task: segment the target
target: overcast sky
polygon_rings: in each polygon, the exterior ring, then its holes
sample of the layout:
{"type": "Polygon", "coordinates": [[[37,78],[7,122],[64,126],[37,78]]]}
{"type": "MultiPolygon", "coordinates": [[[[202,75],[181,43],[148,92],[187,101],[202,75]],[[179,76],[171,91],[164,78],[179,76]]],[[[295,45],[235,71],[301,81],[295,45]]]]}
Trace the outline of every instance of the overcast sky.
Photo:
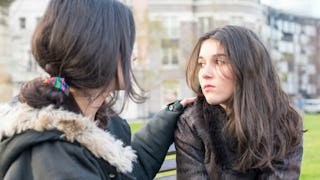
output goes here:
{"type": "Polygon", "coordinates": [[[285,11],[294,13],[299,15],[308,16],[319,18],[320,18],[320,0],[261,0],[262,3],[267,4],[274,8],[279,9],[281,9],[285,11]]]}

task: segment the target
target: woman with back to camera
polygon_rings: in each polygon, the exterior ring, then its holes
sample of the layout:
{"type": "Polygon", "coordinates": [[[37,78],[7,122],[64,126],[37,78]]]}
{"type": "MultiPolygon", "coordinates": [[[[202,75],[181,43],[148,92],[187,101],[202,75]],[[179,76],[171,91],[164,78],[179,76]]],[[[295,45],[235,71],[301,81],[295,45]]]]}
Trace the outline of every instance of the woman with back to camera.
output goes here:
{"type": "Polygon", "coordinates": [[[136,101],[143,101],[144,97],[139,95],[134,87],[135,80],[131,67],[131,57],[135,36],[135,30],[134,21],[130,9],[116,0],[51,0],[42,18],[37,26],[32,39],[32,52],[37,62],[50,76],[49,78],[37,78],[26,83],[21,89],[17,101],[0,106],[0,179],[13,180],[76,179],[94,180],[99,179],[152,179],[158,171],[165,156],[169,146],[173,141],[173,134],[177,119],[183,109],[182,105],[188,101],[177,102],[162,111],[131,139],[131,132],[127,122],[119,117],[111,108],[118,96],[117,91],[124,90],[126,100],[130,98],[136,101]]]}
{"type": "Polygon", "coordinates": [[[175,143],[177,151],[177,179],[217,179],[221,180],[240,179],[298,179],[299,177],[303,150],[302,143],[303,128],[302,119],[292,106],[288,97],[281,88],[278,76],[273,66],[268,52],[255,33],[243,27],[235,26],[226,26],[207,33],[198,40],[187,64],[186,75],[188,84],[197,95],[197,99],[192,105],[188,106],[180,117],[175,134],[175,143]]]}

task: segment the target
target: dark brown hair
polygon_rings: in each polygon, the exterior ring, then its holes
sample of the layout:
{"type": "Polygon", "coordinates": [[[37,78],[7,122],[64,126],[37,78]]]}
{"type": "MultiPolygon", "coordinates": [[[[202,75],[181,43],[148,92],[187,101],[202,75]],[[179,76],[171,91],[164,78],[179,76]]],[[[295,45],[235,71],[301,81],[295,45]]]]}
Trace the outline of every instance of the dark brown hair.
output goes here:
{"type": "Polygon", "coordinates": [[[273,169],[272,160],[282,160],[286,153],[296,151],[302,140],[303,129],[302,128],[302,118],[293,108],[288,97],[281,87],[279,78],[266,49],[255,33],[248,29],[237,26],[224,26],[226,27],[216,29],[200,37],[194,48],[186,67],[186,78],[188,84],[197,95],[204,96],[199,86],[197,61],[202,43],[208,39],[213,39],[218,40],[225,49],[226,53],[229,58],[234,75],[234,81],[235,87],[233,95],[226,109],[229,119],[223,129],[224,136],[236,138],[237,143],[237,162],[233,167],[239,170],[244,171],[254,168],[268,168],[273,169]]]}
{"type": "MultiPolygon", "coordinates": [[[[131,68],[131,55],[135,38],[135,27],[132,12],[128,7],[115,0],[51,0],[33,35],[32,42],[32,52],[37,63],[52,77],[60,77],[65,78],[66,82],[70,87],[86,91],[93,89],[102,88],[101,94],[108,87],[114,79],[119,83],[117,72],[119,58],[123,73],[125,88],[125,96],[122,109],[128,97],[137,102],[142,102],[144,99],[133,87],[136,81],[131,68]]],[[[62,106],[73,111],[79,112],[79,108],[76,104],[71,94],[67,96],[61,91],[43,83],[42,79],[37,78],[23,86],[20,95],[20,100],[27,103],[32,106],[38,108],[52,104],[58,107],[62,106]],[[63,101],[60,100],[62,96],[63,101]]],[[[118,97],[117,91],[113,91],[108,99],[98,112],[106,113],[106,108],[110,107],[114,104],[118,97]]],[[[142,89],[137,85],[137,91],[142,89]]]]}

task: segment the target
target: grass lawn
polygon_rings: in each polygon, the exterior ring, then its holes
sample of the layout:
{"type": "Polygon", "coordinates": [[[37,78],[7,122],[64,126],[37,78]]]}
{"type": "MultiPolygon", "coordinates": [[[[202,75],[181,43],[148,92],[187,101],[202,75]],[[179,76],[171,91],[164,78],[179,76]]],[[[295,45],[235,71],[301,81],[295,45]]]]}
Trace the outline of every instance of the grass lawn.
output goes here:
{"type": "Polygon", "coordinates": [[[302,162],[302,166],[300,178],[302,180],[309,180],[320,179],[320,152],[319,154],[320,148],[320,114],[305,114],[304,117],[304,129],[305,129],[309,130],[304,134],[304,150],[302,162]]]}
{"type": "Polygon", "coordinates": [[[140,122],[133,122],[129,123],[131,129],[132,135],[134,133],[141,128],[142,128],[146,121],[142,121],[140,122]]]}
{"type": "MultiPolygon", "coordinates": [[[[304,129],[308,130],[304,135],[304,151],[303,155],[301,172],[300,179],[303,180],[311,180],[320,179],[320,152],[319,154],[320,148],[320,114],[305,114],[304,117],[304,129]]],[[[131,128],[132,132],[133,133],[140,129],[144,124],[144,122],[139,122],[141,123],[130,123],[131,128]]]]}

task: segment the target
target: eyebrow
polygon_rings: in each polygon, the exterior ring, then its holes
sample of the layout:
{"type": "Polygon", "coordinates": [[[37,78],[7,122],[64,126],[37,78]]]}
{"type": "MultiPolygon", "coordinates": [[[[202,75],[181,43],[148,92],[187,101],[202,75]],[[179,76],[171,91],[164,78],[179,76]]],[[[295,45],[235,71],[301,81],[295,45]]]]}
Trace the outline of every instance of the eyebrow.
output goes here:
{"type": "MultiPolygon", "coordinates": [[[[214,54],[210,56],[215,58],[218,57],[222,57],[222,56],[226,57],[227,55],[223,53],[217,53],[219,54],[214,54]]],[[[198,56],[198,59],[202,59],[203,57],[202,56],[198,56]]]]}

